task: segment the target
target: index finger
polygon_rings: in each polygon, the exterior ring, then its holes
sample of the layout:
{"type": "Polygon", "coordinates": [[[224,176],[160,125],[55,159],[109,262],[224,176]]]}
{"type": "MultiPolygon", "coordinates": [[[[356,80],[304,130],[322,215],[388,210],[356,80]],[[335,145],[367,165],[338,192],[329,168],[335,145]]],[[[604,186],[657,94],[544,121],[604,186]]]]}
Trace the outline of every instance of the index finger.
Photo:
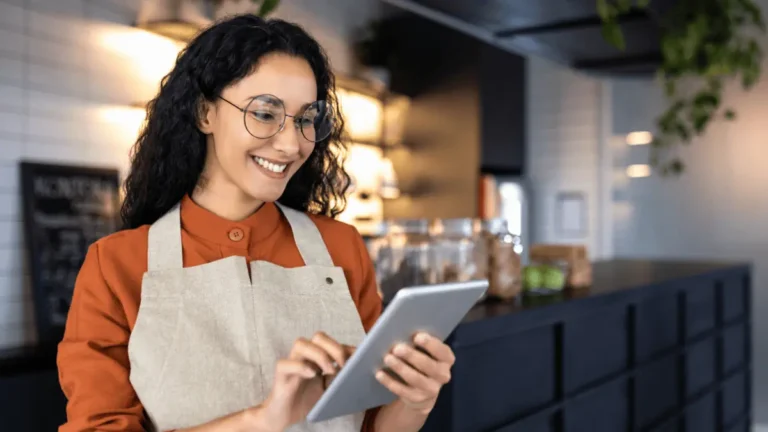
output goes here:
{"type": "Polygon", "coordinates": [[[336,363],[337,367],[336,368],[337,370],[345,364],[348,357],[347,348],[323,332],[318,332],[312,337],[312,342],[327,352],[336,363]]]}
{"type": "Polygon", "coordinates": [[[440,340],[426,333],[420,332],[413,338],[416,345],[422,348],[437,361],[453,365],[455,361],[455,356],[451,348],[440,340]]]}

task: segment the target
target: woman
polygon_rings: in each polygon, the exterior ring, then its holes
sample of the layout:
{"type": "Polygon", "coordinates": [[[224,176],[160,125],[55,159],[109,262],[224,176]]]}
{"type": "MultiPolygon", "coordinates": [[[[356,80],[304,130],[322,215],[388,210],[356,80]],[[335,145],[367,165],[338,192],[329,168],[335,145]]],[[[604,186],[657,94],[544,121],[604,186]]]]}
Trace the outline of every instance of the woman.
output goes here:
{"type": "Polygon", "coordinates": [[[423,425],[441,386],[449,380],[453,354],[441,340],[417,334],[413,345],[398,345],[383,361],[402,381],[380,371],[376,377],[400,399],[378,410],[315,424],[304,423],[305,416],[381,312],[373,271],[363,241],[355,229],[331,218],[339,213],[349,179],[334,155],[341,147],[342,124],[334,93],[334,79],[320,45],[299,27],[279,20],[266,21],[254,16],[239,16],[211,27],[196,38],[179,57],[174,69],[163,81],[158,97],[149,105],[147,123],[135,147],[122,210],[126,229],[91,245],[77,281],[65,335],[59,347],[58,363],[61,385],[68,399],[68,421],[60,431],[132,431],[136,430],[231,431],[416,431],[423,425]]]}

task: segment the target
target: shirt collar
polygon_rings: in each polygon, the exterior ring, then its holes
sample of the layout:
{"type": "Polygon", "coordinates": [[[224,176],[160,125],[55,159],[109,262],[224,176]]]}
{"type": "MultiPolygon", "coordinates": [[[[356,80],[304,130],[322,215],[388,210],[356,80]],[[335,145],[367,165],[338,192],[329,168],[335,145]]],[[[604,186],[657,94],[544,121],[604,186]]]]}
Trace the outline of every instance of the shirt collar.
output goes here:
{"type": "Polygon", "coordinates": [[[183,199],[180,207],[182,228],[190,234],[223,246],[247,249],[250,243],[263,240],[276,230],[281,219],[281,213],[274,203],[264,203],[256,212],[241,221],[232,221],[221,217],[200,206],[187,195],[183,199]]]}

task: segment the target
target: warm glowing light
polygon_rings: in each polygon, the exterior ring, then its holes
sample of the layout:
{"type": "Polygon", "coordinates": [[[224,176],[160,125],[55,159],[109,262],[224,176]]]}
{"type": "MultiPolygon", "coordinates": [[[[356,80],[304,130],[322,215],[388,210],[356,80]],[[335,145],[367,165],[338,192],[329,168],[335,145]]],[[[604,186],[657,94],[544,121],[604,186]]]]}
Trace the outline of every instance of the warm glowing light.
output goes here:
{"type": "Polygon", "coordinates": [[[383,105],[381,101],[375,98],[358,93],[349,91],[342,89],[338,89],[337,93],[342,114],[344,116],[346,129],[353,141],[374,143],[381,139],[382,129],[382,125],[383,105]]]}
{"type": "Polygon", "coordinates": [[[637,131],[629,133],[626,137],[626,143],[629,145],[645,145],[651,143],[653,139],[652,133],[645,131],[637,131]]]}
{"type": "Polygon", "coordinates": [[[110,27],[101,29],[95,33],[101,45],[110,50],[130,59],[137,68],[142,77],[146,79],[159,82],[173,67],[177,56],[183,45],[179,42],[142,30],[131,28],[110,27]]]}
{"type": "Polygon", "coordinates": [[[116,132],[124,136],[137,137],[145,120],[146,113],[143,109],[139,108],[123,106],[106,106],[99,109],[99,116],[104,122],[114,126],[117,129],[116,132]]]}
{"type": "Polygon", "coordinates": [[[634,164],[636,165],[631,165],[627,167],[626,172],[628,177],[635,178],[647,177],[651,175],[651,166],[644,164],[634,164]]]}
{"type": "Polygon", "coordinates": [[[371,193],[375,193],[379,187],[379,179],[377,174],[381,165],[383,156],[383,152],[381,148],[367,145],[353,144],[347,150],[344,166],[348,173],[353,177],[355,184],[355,191],[371,193]]]}
{"type": "Polygon", "coordinates": [[[379,195],[385,199],[395,199],[400,197],[400,190],[398,186],[398,180],[392,161],[388,158],[386,158],[381,161],[379,170],[380,180],[379,195]]]}
{"type": "Polygon", "coordinates": [[[384,110],[384,123],[383,140],[385,145],[394,146],[402,143],[406,121],[410,106],[410,99],[404,96],[390,96],[387,100],[384,110]]]}

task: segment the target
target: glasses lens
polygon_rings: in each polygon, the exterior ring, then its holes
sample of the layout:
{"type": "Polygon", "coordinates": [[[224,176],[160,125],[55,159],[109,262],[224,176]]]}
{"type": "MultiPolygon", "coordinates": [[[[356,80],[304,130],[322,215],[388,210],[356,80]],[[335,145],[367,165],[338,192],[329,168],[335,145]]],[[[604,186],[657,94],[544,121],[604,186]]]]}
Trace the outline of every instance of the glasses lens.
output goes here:
{"type": "Polygon", "coordinates": [[[245,112],[245,126],[249,133],[255,137],[260,138],[269,138],[273,136],[278,132],[285,117],[285,111],[284,106],[280,100],[275,97],[267,95],[255,97],[248,105],[245,112]]]}
{"type": "Polygon", "coordinates": [[[309,141],[318,142],[323,140],[329,137],[332,131],[334,123],[333,116],[334,111],[331,105],[323,101],[314,101],[304,112],[300,120],[301,130],[304,137],[309,141]]]}

